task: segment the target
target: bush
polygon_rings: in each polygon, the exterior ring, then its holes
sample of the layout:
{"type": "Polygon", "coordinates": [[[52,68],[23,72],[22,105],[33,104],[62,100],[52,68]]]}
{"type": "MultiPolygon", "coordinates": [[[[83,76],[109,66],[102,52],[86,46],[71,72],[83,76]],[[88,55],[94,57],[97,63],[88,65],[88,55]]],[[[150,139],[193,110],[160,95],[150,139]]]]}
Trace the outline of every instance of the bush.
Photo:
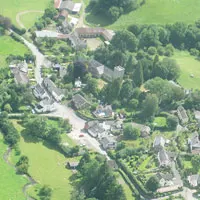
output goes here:
{"type": "Polygon", "coordinates": [[[158,52],[157,51],[155,47],[149,47],[148,50],[148,54],[150,55],[154,55],[158,52]]]}
{"type": "Polygon", "coordinates": [[[26,33],[26,29],[22,28],[24,29],[21,29],[17,27],[14,25],[12,25],[11,28],[13,31],[20,35],[22,35],[26,33]]]}

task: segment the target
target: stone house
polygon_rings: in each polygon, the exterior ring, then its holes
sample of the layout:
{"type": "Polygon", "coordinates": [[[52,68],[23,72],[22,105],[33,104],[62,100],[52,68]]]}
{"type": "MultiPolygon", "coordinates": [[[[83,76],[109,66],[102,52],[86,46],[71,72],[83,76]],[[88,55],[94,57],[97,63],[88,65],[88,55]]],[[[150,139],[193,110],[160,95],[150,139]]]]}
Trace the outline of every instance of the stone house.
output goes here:
{"type": "Polygon", "coordinates": [[[192,135],[192,137],[188,139],[188,144],[190,148],[191,153],[194,154],[200,154],[200,141],[198,132],[194,132],[192,135]]]}
{"type": "Polygon", "coordinates": [[[113,137],[106,135],[108,136],[103,137],[100,141],[100,142],[102,146],[105,150],[111,149],[115,149],[117,144],[117,142],[113,137]]]}
{"type": "Polygon", "coordinates": [[[157,151],[162,150],[160,149],[164,148],[166,140],[165,142],[165,139],[161,136],[156,136],[153,143],[153,148],[157,151]]]}
{"type": "Polygon", "coordinates": [[[186,111],[183,106],[179,106],[177,109],[177,112],[179,119],[183,125],[184,124],[186,123],[190,120],[189,119],[187,115],[186,111]]]}
{"type": "Polygon", "coordinates": [[[133,127],[139,129],[140,131],[140,136],[142,137],[146,137],[150,135],[151,129],[151,128],[145,125],[140,124],[132,122],[133,123],[131,123],[133,127]]]}
{"type": "Polygon", "coordinates": [[[74,109],[78,109],[76,110],[87,108],[90,104],[83,96],[79,94],[75,94],[72,98],[72,102],[74,107],[76,108],[74,109]]]}

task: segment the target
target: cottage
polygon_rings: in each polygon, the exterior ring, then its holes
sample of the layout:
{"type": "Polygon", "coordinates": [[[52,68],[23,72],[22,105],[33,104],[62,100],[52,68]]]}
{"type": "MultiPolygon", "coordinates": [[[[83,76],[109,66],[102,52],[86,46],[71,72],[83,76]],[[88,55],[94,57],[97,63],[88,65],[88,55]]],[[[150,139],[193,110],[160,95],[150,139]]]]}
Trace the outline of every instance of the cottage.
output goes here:
{"type": "Polygon", "coordinates": [[[156,136],[153,143],[153,148],[157,151],[161,150],[164,146],[165,144],[165,139],[161,136],[156,136]]]}
{"type": "Polygon", "coordinates": [[[179,119],[181,122],[182,124],[183,122],[183,124],[188,122],[189,119],[187,115],[186,111],[183,106],[179,106],[177,110],[177,112],[179,119]]]}
{"type": "Polygon", "coordinates": [[[67,161],[66,167],[70,169],[76,169],[78,167],[79,163],[80,162],[74,161],[69,161],[68,163],[67,161]]]}
{"type": "Polygon", "coordinates": [[[28,72],[28,66],[26,62],[27,61],[20,61],[16,60],[11,63],[10,63],[9,67],[14,77],[15,83],[18,84],[27,84],[29,83],[28,72]]]}
{"type": "Polygon", "coordinates": [[[117,142],[113,137],[109,136],[107,136],[103,137],[100,141],[100,142],[102,146],[105,150],[110,149],[115,149],[117,144],[117,142]]]}
{"type": "Polygon", "coordinates": [[[89,134],[93,137],[101,137],[101,134],[102,136],[105,132],[105,130],[98,121],[89,121],[91,122],[86,122],[85,127],[85,128],[89,134]]]}
{"type": "Polygon", "coordinates": [[[169,156],[165,150],[163,149],[165,148],[161,149],[158,153],[158,159],[160,167],[162,167],[169,166],[171,163],[169,156]]]}
{"type": "Polygon", "coordinates": [[[188,176],[188,181],[192,187],[196,187],[200,185],[200,175],[198,174],[194,175],[188,176]]]}
{"type": "Polygon", "coordinates": [[[150,135],[151,129],[151,128],[145,125],[139,124],[133,122],[132,125],[133,127],[139,129],[140,131],[141,137],[146,137],[150,135]]]}
{"type": "Polygon", "coordinates": [[[48,96],[43,87],[39,84],[38,84],[34,87],[33,92],[34,96],[39,99],[49,98],[48,97],[48,96]]]}
{"type": "Polygon", "coordinates": [[[188,139],[188,143],[190,148],[191,153],[196,154],[200,154],[200,141],[198,132],[194,132],[196,133],[193,133],[192,137],[188,139]]]}
{"type": "Polygon", "coordinates": [[[45,87],[55,100],[59,102],[60,101],[64,98],[64,95],[61,89],[57,88],[55,84],[54,84],[48,77],[44,79],[43,82],[44,87],[45,87]]]}
{"type": "Polygon", "coordinates": [[[79,94],[77,94],[73,96],[72,99],[73,104],[76,110],[77,109],[83,109],[89,106],[90,105],[88,101],[82,96],[79,94]]]}
{"type": "Polygon", "coordinates": [[[113,106],[109,105],[104,106],[100,105],[100,107],[99,105],[93,113],[95,117],[100,118],[111,118],[113,116],[113,112],[112,107],[113,106]]]}

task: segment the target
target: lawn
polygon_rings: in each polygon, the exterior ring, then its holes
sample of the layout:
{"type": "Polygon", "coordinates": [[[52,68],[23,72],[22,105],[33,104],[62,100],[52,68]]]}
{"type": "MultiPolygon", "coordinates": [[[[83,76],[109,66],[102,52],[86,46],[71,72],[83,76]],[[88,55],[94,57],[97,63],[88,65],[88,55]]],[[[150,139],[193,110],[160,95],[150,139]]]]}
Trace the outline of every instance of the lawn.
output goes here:
{"type": "Polygon", "coordinates": [[[20,21],[22,22],[26,29],[27,29],[33,26],[34,24],[38,19],[40,17],[44,14],[43,13],[33,12],[29,13],[27,13],[23,15],[20,16],[20,21]]]}
{"type": "Polygon", "coordinates": [[[5,66],[6,64],[6,60],[5,62],[6,57],[10,54],[17,55],[22,55],[23,57],[24,53],[28,52],[28,49],[22,44],[18,42],[17,42],[10,37],[8,36],[1,36],[0,39],[0,66],[5,66]]]}
{"type": "Polygon", "coordinates": [[[200,1],[198,0],[148,0],[143,6],[138,9],[120,17],[115,23],[107,27],[118,30],[119,29],[123,29],[134,23],[147,24],[153,24],[151,23],[160,24],[173,23],[178,21],[182,21],[187,23],[191,23],[198,19],[199,18],[200,8],[200,1]]]}
{"type": "MultiPolygon", "coordinates": [[[[72,171],[69,170],[65,168],[65,164],[68,159],[65,158],[62,154],[55,150],[52,146],[48,145],[48,147],[43,145],[42,143],[36,143],[26,140],[22,137],[21,138],[19,145],[22,154],[28,156],[30,165],[29,170],[30,175],[41,185],[49,185],[53,190],[53,195],[52,200],[57,200],[70,199],[70,195],[72,188],[70,184],[69,178],[72,174],[72,171]]],[[[15,121],[12,122],[16,125],[15,126],[19,131],[23,128],[15,121]]],[[[32,195],[33,191],[33,187],[32,189],[30,189],[32,195]]],[[[17,158],[13,158],[14,161],[17,158]]]]}
{"type": "Polygon", "coordinates": [[[196,89],[200,89],[200,61],[195,58],[195,57],[190,55],[189,52],[185,51],[176,51],[174,56],[171,58],[175,59],[180,66],[181,70],[181,75],[179,79],[178,80],[179,84],[183,86],[184,88],[191,89],[191,88],[196,89]],[[193,78],[189,75],[193,74],[194,76],[193,78]]]}
{"type": "Polygon", "coordinates": [[[166,119],[165,117],[157,117],[155,118],[153,123],[154,123],[156,127],[166,127],[167,124],[166,119]]]}
{"type": "Polygon", "coordinates": [[[12,167],[5,163],[3,159],[3,155],[6,151],[7,147],[8,146],[4,144],[3,141],[2,135],[0,133],[0,178],[0,199],[5,200],[25,200],[25,197],[22,191],[23,186],[27,183],[27,180],[23,177],[19,175],[16,175],[15,171],[12,167]]]}
{"type": "MultiPolygon", "coordinates": [[[[1,1],[0,11],[0,15],[1,14],[10,18],[11,18],[12,22],[17,25],[16,18],[17,13],[28,10],[37,10],[42,11],[50,5],[51,1],[52,0],[8,0],[6,1],[1,1]]],[[[28,24],[32,24],[36,17],[35,15],[32,15],[32,17],[28,14],[29,21],[28,24]]],[[[42,14],[38,13],[38,17],[39,16],[42,14]]],[[[23,17],[24,18],[26,15],[23,16],[23,17]]]]}

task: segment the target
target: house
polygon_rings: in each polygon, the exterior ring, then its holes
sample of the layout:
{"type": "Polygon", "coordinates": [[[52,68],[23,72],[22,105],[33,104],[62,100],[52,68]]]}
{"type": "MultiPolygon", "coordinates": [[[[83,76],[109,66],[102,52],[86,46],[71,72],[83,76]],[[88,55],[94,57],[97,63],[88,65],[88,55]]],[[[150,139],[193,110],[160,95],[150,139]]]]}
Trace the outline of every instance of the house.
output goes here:
{"type": "Polygon", "coordinates": [[[165,148],[161,149],[158,153],[158,159],[160,167],[162,167],[169,166],[171,163],[169,156],[165,150],[163,149],[165,148]]]}
{"type": "Polygon", "coordinates": [[[105,132],[105,130],[98,121],[88,121],[90,122],[86,122],[85,127],[85,131],[86,129],[88,133],[93,137],[101,137],[101,134],[102,136],[105,132]]]}
{"type": "Polygon", "coordinates": [[[28,66],[26,62],[27,61],[22,61],[16,60],[12,62],[11,62],[9,66],[10,69],[14,77],[15,83],[18,84],[27,84],[29,83],[28,72],[28,66]]]}
{"type": "Polygon", "coordinates": [[[97,78],[101,78],[101,77],[110,82],[118,78],[120,78],[122,79],[124,75],[125,71],[125,69],[123,67],[119,66],[114,67],[114,70],[111,69],[105,66],[99,62],[93,59],[89,61],[88,66],[88,70],[93,76],[97,78]]]}
{"type": "Polygon", "coordinates": [[[82,82],[80,78],[79,76],[79,78],[75,80],[74,84],[75,88],[81,88],[82,86],[82,82]]]}
{"type": "Polygon", "coordinates": [[[100,37],[100,36],[104,38],[107,41],[113,40],[112,39],[115,34],[114,32],[110,30],[106,30],[105,28],[97,27],[92,27],[94,28],[88,27],[79,27],[81,28],[76,28],[75,32],[76,31],[78,33],[79,37],[84,38],[93,38],[100,37]]]}
{"type": "Polygon", "coordinates": [[[55,103],[53,99],[46,98],[44,99],[38,103],[35,107],[35,111],[38,113],[43,113],[52,112],[56,110],[55,105],[55,103]]]}
{"type": "Polygon", "coordinates": [[[67,20],[64,20],[62,23],[61,30],[64,34],[68,34],[72,31],[73,27],[70,23],[69,24],[67,20]]]}
{"type": "Polygon", "coordinates": [[[68,161],[66,165],[67,168],[72,169],[76,169],[78,167],[79,163],[80,162],[74,161],[68,161]]]}
{"type": "Polygon", "coordinates": [[[69,39],[71,43],[71,45],[72,47],[77,50],[81,50],[87,48],[87,42],[84,40],[80,39],[76,33],[74,32],[73,32],[69,35],[69,39]]]}
{"type": "Polygon", "coordinates": [[[183,125],[184,124],[187,123],[189,119],[187,115],[186,111],[183,106],[179,106],[177,109],[177,112],[179,119],[183,125]]]}
{"type": "Polygon", "coordinates": [[[105,106],[99,105],[93,113],[95,117],[100,118],[109,118],[113,117],[113,112],[112,107],[111,105],[107,105],[105,106]]]}
{"type": "Polygon", "coordinates": [[[146,137],[150,135],[151,129],[151,128],[145,125],[139,124],[132,122],[132,126],[135,128],[139,129],[140,131],[140,136],[142,137],[146,137]]]}
{"type": "Polygon", "coordinates": [[[54,7],[57,9],[61,8],[60,7],[60,3],[61,5],[62,0],[54,0],[54,7]]]}
{"type": "Polygon", "coordinates": [[[191,153],[196,154],[200,154],[200,141],[198,132],[194,132],[191,138],[188,139],[188,143],[190,148],[191,153]]]}
{"type": "Polygon", "coordinates": [[[33,93],[36,98],[41,99],[48,98],[48,96],[43,87],[39,84],[37,84],[33,89],[33,93]]]}
{"type": "Polygon", "coordinates": [[[80,12],[82,5],[81,3],[74,3],[74,2],[70,0],[65,0],[67,1],[62,1],[59,8],[61,10],[66,10],[72,14],[76,14],[80,12]]]}
{"type": "Polygon", "coordinates": [[[61,89],[57,88],[55,84],[54,84],[48,77],[43,80],[43,84],[44,86],[47,90],[52,96],[55,100],[59,102],[60,101],[64,98],[64,95],[61,89]]]}
{"type": "Polygon", "coordinates": [[[153,148],[157,151],[158,151],[164,147],[165,143],[165,139],[161,136],[156,136],[153,143],[153,148]]]}
{"type": "Polygon", "coordinates": [[[77,94],[73,96],[72,99],[73,104],[76,110],[77,109],[83,109],[89,106],[90,105],[88,101],[82,96],[79,94],[77,94]]]}
{"type": "Polygon", "coordinates": [[[100,143],[105,150],[110,149],[115,149],[117,144],[117,142],[113,137],[106,135],[108,136],[103,137],[100,141],[100,143]]]}
{"type": "Polygon", "coordinates": [[[198,174],[194,175],[188,176],[188,178],[187,178],[189,183],[192,187],[196,187],[200,185],[200,175],[198,174]]]}

